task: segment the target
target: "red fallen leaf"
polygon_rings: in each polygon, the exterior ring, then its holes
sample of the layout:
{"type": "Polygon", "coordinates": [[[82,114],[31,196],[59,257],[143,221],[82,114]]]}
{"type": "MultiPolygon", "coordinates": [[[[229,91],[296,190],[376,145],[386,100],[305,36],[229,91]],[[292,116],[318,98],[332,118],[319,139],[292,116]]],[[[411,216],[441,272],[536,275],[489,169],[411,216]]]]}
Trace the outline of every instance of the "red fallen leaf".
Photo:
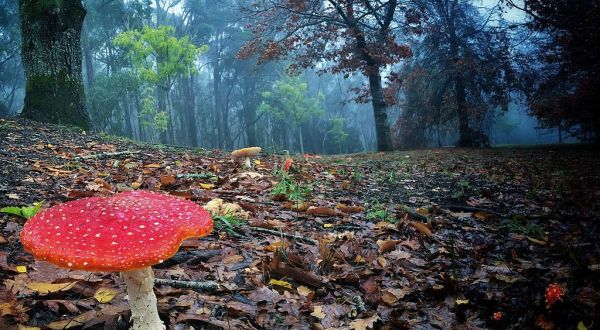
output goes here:
{"type": "Polygon", "coordinates": [[[310,215],[317,216],[336,216],[344,214],[341,211],[334,209],[323,207],[309,207],[306,213],[310,215]]]}
{"type": "Polygon", "coordinates": [[[376,242],[379,247],[378,252],[381,254],[394,250],[397,244],[401,242],[401,240],[390,240],[386,241],[382,240],[379,240],[376,242]]]}
{"type": "Polygon", "coordinates": [[[354,205],[350,206],[345,204],[341,204],[341,203],[336,205],[336,208],[345,213],[358,213],[365,212],[365,208],[361,206],[358,206],[354,205]]]}
{"type": "Polygon", "coordinates": [[[364,299],[366,303],[374,304],[378,303],[381,299],[381,292],[379,284],[373,276],[368,279],[360,284],[361,289],[364,293],[364,299]]]}
{"type": "Polygon", "coordinates": [[[362,282],[360,286],[362,290],[365,294],[371,294],[377,292],[379,289],[379,285],[376,280],[374,276],[370,277],[366,281],[362,282]]]}
{"type": "Polygon", "coordinates": [[[546,318],[545,315],[541,314],[536,318],[536,320],[535,325],[543,330],[551,330],[556,329],[556,327],[554,323],[546,318]]]}

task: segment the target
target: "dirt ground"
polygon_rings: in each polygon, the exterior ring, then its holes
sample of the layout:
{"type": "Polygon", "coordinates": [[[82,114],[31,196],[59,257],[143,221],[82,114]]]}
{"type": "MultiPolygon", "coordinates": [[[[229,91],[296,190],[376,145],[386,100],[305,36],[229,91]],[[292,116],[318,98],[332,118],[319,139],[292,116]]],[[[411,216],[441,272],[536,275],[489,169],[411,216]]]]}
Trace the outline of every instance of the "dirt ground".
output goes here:
{"type": "MultiPolygon", "coordinates": [[[[600,326],[600,153],[587,146],[570,146],[518,149],[441,149],[335,156],[296,156],[286,163],[287,155],[264,154],[253,160],[253,169],[245,169],[224,151],[146,145],[124,139],[26,121],[0,119],[0,207],[26,207],[42,201],[43,208],[75,199],[94,196],[108,196],[131,189],[161,191],[205,205],[211,202],[216,228],[208,238],[186,240],[175,257],[155,267],[156,278],[189,282],[216,281],[220,287],[211,291],[163,285],[156,286],[160,316],[170,329],[408,329],[489,328],[592,329],[600,326]],[[553,283],[565,291],[560,301],[548,304],[544,292],[553,283]],[[223,212],[217,199],[234,204],[232,213],[223,212]]],[[[127,329],[129,314],[124,285],[117,273],[91,273],[64,270],[36,260],[21,247],[18,233],[27,219],[7,213],[0,213],[0,329],[17,329],[21,326],[56,329],[127,329]],[[98,298],[98,292],[109,292],[107,299],[98,298]]]]}

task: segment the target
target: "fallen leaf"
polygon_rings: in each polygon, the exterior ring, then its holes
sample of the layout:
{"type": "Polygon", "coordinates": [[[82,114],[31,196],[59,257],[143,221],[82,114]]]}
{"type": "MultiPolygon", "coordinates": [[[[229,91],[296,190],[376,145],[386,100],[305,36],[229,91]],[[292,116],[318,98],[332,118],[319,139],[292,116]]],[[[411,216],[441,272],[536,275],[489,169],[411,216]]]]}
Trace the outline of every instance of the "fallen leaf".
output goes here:
{"type": "Polygon", "coordinates": [[[144,167],[149,168],[160,168],[163,166],[160,164],[155,163],[152,163],[144,165],[144,167]]]}
{"type": "Polygon", "coordinates": [[[33,327],[22,325],[18,325],[18,330],[41,330],[41,328],[37,327],[33,327]]]}
{"type": "Polygon", "coordinates": [[[100,288],[95,292],[94,297],[98,302],[103,303],[107,303],[111,301],[117,294],[118,293],[114,290],[107,288],[100,288]]]}
{"type": "Polygon", "coordinates": [[[464,305],[469,303],[469,300],[467,299],[456,299],[455,301],[457,305],[464,305]]]}
{"type": "Polygon", "coordinates": [[[27,271],[27,267],[25,266],[16,266],[16,271],[19,273],[26,273],[27,271]]]}
{"type": "Polygon", "coordinates": [[[323,310],[323,306],[321,305],[314,305],[313,311],[310,315],[315,317],[321,320],[325,318],[326,316],[323,310]]]}
{"type": "Polygon", "coordinates": [[[202,189],[212,189],[216,186],[214,184],[210,183],[201,183],[199,184],[202,189]]]}
{"type": "Polygon", "coordinates": [[[365,208],[361,206],[358,206],[354,205],[350,206],[345,204],[341,204],[341,203],[336,205],[336,208],[345,213],[356,213],[365,212],[365,208]]]}
{"type": "Polygon", "coordinates": [[[398,240],[389,240],[385,241],[383,240],[379,240],[376,242],[379,247],[378,251],[379,251],[380,254],[386,253],[395,249],[396,245],[402,241],[398,240]]]}
{"type": "Polygon", "coordinates": [[[45,326],[54,330],[59,330],[72,328],[77,327],[81,327],[81,325],[86,323],[95,318],[101,316],[101,313],[93,310],[91,310],[75,317],[70,317],[65,320],[61,320],[49,323],[45,326]]]}
{"type": "Polygon", "coordinates": [[[19,195],[12,193],[8,193],[10,194],[6,194],[6,195],[8,198],[17,200],[21,199],[19,195]]]}
{"type": "Polygon", "coordinates": [[[349,325],[349,329],[358,330],[365,330],[371,328],[373,328],[375,323],[379,320],[379,316],[376,314],[366,319],[357,319],[352,321],[349,325]]]}
{"type": "Polygon", "coordinates": [[[300,286],[297,288],[297,292],[302,296],[306,297],[310,295],[310,294],[314,292],[307,287],[305,286],[300,286]]]}
{"type": "Polygon", "coordinates": [[[176,181],[176,177],[173,175],[161,175],[160,177],[160,181],[161,185],[166,186],[174,184],[176,181]]]}
{"type": "Polygon", "coordinates": [[[546,245],[546,242],[541,240],[539,240],[529,236],[526,236],[527,239],[532,242],[539,245],[546,245]]]}
{"type": "Polygon", "coordinates": [[[30,289],[39,293],[44,294],[56,292],[61,291],[66,291],[74,287],[77,281],[73,281],[75,282],[58,283],[36,282],[26,283],[25,286],[30,289]]]}
{"type": "Polygon", "coordinates": [[[285,248],[286,244],[286,242],[282,241],[278,241],[273,243],[272,243],[264,248],[265,250],[270,252],[274,252],[279,249],[285,248]]]}
{"type": "Polygon", "coordinates": [[[315,216],[323,216],[321,217],[334,216],[341,215],[342,213],[341,211],[334,209],[323,207],[318,207],[310,206],[306,212],[307,214],[315,216]]]}
{"type": "Polygon", "coordinates": [[[415,221],[414,220],[411,224],[417,231],[426,236],[431,238],[433,236],[432,233],[431,229],[425,224],[421,222],[415,221]]]}
{"type": "Polygon", "coordinates": [[[271,285],[275,285],[289,289],[293,289],[292,285],[288,282],[282,280],[270,279],[269,284],[271,285]]]}
{"type": "Polygon", "coordinates": [[[406,295],[407,291],[404,289],[394,288],[396,289],[392,288],[390,289],[386,289],[382,291],[382,301],[388,305],[391,306],[395,304],[406,295]]]}

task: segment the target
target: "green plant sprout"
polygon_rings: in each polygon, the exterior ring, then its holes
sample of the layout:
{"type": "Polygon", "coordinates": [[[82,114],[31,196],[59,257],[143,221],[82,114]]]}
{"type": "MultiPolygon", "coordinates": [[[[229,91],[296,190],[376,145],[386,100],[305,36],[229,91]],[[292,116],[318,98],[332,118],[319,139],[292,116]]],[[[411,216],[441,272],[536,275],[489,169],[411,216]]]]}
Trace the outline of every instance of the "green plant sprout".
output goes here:
{"type": "Polygon", "coordinates": [[[376,202],[372,205],[371,205],[367,211],[366,216],[367,219],[373,221],[387,221],[393,223],[395,223],[395,219],[391,216],[391,214],[387,208],[381,203],[380,202],[376,202]]]}
{"type": "Polygon", "coordinates": [[[226,231],[230,236],[234,236],[238,235],[236,230],[246,222],[244,220],[228,214],[229,215],[213,216],[213,218],[215,227],[220,231],[226,231]]]}
{"type": "Polygon", "coordinates": [[[15,215],[27,219],[29,219],[35,215],[40,211],[43,201],[38,201],[40,202],[36,202],[29,206],[18,207],[12,206],[5,207],[0,209],[0,212],[15,215]]]}

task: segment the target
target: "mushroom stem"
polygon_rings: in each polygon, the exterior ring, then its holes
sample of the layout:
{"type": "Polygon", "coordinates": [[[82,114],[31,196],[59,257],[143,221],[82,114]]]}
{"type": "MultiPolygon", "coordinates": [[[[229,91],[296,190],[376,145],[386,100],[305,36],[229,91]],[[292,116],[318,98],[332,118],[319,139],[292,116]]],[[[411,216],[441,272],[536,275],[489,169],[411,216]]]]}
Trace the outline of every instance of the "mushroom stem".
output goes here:
{"type": "Polygon", "coordinates": [[[245,157],[244,160],[244,164],[246,169],[248,169],[252,168],[250,157],[245,157]]]}
{"type": "Polygon", "coordinates": [[[131,319],[133,323],[131,330],[164,330],[165,326],[159,317],[157,307],[157,299],[153,290],[154,282],[154,274],[150,266],[145,268],[123,272],[122,275],[126,284],[132,314],[131,319]]]}

